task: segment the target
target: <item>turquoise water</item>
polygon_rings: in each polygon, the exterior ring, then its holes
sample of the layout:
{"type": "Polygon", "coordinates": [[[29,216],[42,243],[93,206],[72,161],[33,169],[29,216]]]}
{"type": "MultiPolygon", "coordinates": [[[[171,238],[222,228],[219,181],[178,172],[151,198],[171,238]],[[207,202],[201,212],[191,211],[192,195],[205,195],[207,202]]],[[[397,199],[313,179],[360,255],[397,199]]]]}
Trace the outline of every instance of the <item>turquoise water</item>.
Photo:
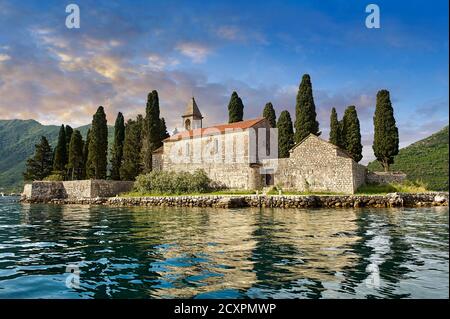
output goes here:
{"type": "Polygon", "coordinates": [[[119,208],[76,206],[26,205],[0,198],[0,298],[449,298],[448,207],[409,209],[309,210],[247,209],[119,208]]]}

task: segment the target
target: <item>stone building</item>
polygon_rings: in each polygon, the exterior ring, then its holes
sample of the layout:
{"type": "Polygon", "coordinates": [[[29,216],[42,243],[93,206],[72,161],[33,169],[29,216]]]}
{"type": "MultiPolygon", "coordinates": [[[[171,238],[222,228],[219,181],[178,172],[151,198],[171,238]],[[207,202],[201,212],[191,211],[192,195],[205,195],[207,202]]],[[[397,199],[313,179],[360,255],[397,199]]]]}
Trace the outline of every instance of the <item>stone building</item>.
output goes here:
{"type": "Polygon", "coordinates": [[[339,193],[354,193],[359,186],[365,183],[366,175],[366,168],[353,160],[345,151],[330,143],[312,134],[296,145],[291,149],[289,158],[278,159],[277,139],[266,118],[257,118],[229,124],[222,124],[204,128],[202,124],[203,117],[193,97],[182,116],[182,126],[184,130],[164,140],[162,147],[153,152],[153,166],[155,170],[185,171],[191,172],[197,169],[203,169],[213,181],[228,188],[239,189],[260,189],[270,186],[278,186],[285,190],[306,191],[317,191],[339,193]]]}
{"type": "MultiPolygon", "coordinates": [[[[352,194],[356,191],[358,187],[365,183],[366,177],[366,167],[355,162],[348,153],[333,144],[311,134],[294,146],[291,150],[288,158],[281,158],[276,160],[276,170],[272,173],[268,171],[266,184],[270,184],[278,186],[285,190],[343,193],[348,193],[352,194]]],[[[274,160],[269,160],[262,163],[267,166],[271,164],[274,160]]]]}
{"type": "Polygon", "coordinates": [[[269,132],[270,125],[265,118],[259,118],[233,123],[222,124],[203,128],[202,123],[203,117],[193,97],[182,116],[184,130],[164,140],[162,147],[153,152],[152,166],[156,170],[187,171],[191,172],[197,169],[203,169],[213,181],[225,187],[239,189],[258,189],[263,186],[260,171],[262,158],[267,158],[267,152],[270,138],[265,135],[269,132]]]}

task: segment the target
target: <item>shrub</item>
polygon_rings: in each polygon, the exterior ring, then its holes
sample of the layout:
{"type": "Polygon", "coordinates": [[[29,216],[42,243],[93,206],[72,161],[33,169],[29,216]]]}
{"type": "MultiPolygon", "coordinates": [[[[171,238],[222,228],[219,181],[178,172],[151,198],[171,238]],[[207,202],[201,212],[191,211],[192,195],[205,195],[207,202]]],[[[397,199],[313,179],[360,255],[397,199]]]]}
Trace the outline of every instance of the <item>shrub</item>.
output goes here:
{"type": "Polygon", "coordinates": [[[212,190],[212,182],[203,170],[197,170],[192,173],[188,172],[155,171],[153,171],[147,174],[139,175],[136,179],[134,186],[134,190],[139,193],[164,194],[202,193],[207,192],[212,190]]]}
{"type": "Polygon", "coordinates": [[[54,173],[48,176],[43,179],[45,181],[63,181],[64,179],[63,175],[58,173],[54,173]]]}

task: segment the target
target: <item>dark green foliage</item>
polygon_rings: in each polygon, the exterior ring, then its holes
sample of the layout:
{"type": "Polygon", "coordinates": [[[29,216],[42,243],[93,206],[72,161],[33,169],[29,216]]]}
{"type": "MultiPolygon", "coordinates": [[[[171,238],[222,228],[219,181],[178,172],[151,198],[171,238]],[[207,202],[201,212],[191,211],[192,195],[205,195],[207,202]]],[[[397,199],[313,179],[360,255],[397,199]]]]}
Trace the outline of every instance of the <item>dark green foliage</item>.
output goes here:
{"type": "Polygon", "coordinates": [[[199,193],[209,192],[212,188],[212,182],[203,170],[197,170],[192,173],[188,172],[158,171],[154,171],[148,174],[140,175],[136,178],[135,189],[138,193],[163,194],[176,194],[199,193]]]}
{"type": "Polygon", "coordinates": [[[373,150],[376,157],[383,167],[385,171],[389,171],[389,167],[394,161],[394,156],[398,154],[399,150],[399,141],[398,130],[394,116],[393,108],[390,99],[390,93],[386,90],[380,90],[377,95],[375,114],[373,119],[374,123],[374,135],[373,150]]]}
{"type": "Polygon", "coordinates": [[[167,130],[167,128],[166,123],[164,118],[161,118],[160,123],[160,140],[162,141],[170,136],[167,130]]]}
{"type": "Polygon", "coordinates": [[[233,91],[228,105],[229,117],[229,123],[231,123],[238,122],[243,120],[243,113],[244,107],[243,103],[241,99],[235,91],[233,91]]]}
{"type": "Polygon", "coordinates": [[[71,140],[71,138],[73,131],[72,127],[68,125],[66,125],[65,128],[66,143],[67,157],[68,158],[69,149],[69,145],[71,140]]]}
{"type": "Polygon", "coordinates": [[[71,133],[71,140],[69,144],[69,152],[67,168],[68,170],[68,177],[73,180],[78,180],[82,178],[84,169],[83,154],[83,149],[84,143],[81,134],[77,129],[71,133]]]}
{"type": "Polygon", "coordinates": [[[293,147],[294,143],[294,136],[292,120],[289,112],[285,110],[286,111],[282,111],[279,117],[277,125],[278,133],[278,150],[279,154],[277,155],[281,158],[289,157],[289,150],[293,147]]]}
{"type": "Polygon", "coordinates": [[[64,125],[61,125],[58,137],[58,142],[55,151],[53,166],[53,170],[59,172],[60,172],[63,176],[65,171],[67,162],[67,147],[66,149],[67,144],[64,125]]]}
{"type": "MultiPolygon", "coordinates": [[[[86,140],[83,146],[83,165],[82,178],[86,178],[88,174],[87,173],[87,172],[91,166],[90,165],[89,160],[88,162],[89,156],[88,157],[89,152],[90,136],[91,131],[92,130],[88,129],[86,135],[86,140]]],[[[91,172],[89,175],[93,175],[92,171],[91,172]]]]}
{"type": "MultiPolygon", "coordinates": [[[[438,132],[428,137],[399,150],[399,154],[394,157],[394,163],[389,167],[394,171],[399,171],[403,172],[407,175],[407,179],[413,182],[420,181],[426,184],[428,189],[436,191],[449,191],[449,127],[447,126],[438,132]]],[[[374,161],[368,164],[369,171],[379,171],[384,169],[379,161],[374,161]]]]}
{"type": "Polygon", "coordinates": [[[125,135],[125,127],[124,118],[121,112],[119,112],[116,119],[115,124],[115,131],[114,142],[113,146],[111,150],[111,165],[110,178],[113,180],[120,180],[120,168],[122,160],[123,154],[123,146],[125,135]]]}
{"type": "Polygon", "coordinates": [[[343,118],[342,133],[343,147],[351,156],[358,163],[362,158],[362,147],[361,140],[360,125],[355,106],[349,106],[345,111],[343,118]]]}
{"type": "Polygon", "coordinates": [[[123,154],[122,163],[120,169],[120,178],[123,180],[133,180],[140,174],[141,170],[141,157],[140,155],[142,143],[141,139],[143,134],[142,130],[144,120],[140,114],[136,120],[128,120],[125,127],[125,136],[123,150],[123,154]]]}
{"type": "MultiPolygon", "coordinates": [[[[50,125],[43,125],[36,121],[32,120],[0,120],[0,188],[6,192],[19,192],[23,190],[23,173],[25,169],[27,158],[32,157],[35,151],[35,144],[40,143],[41,135],[46,137],[54,152],[56,147],[60,126],[50,125]]],[[[77,128],[85,139],[87,129],[90,128],[90,124],[77,128]]],[[[108,126],[108,139],[112,142],[114,133],[113,126],[108,126]]]]}
{"type": "Polygon", "coordinates": [[[34,156],[28,159],[26,166],[26,171],[23,173],[25,181],[41,180],[50,175],[52,171],[53,165],[52,161],[53,157],[53,153],[51,148],[46,138],[47,137],[42,136],[39,144],[35,144],[35,152],[34,156]]]}
{"type": "Polygon", "coordinates": [[[305,138],[311,133],[315,135],[319,136],[321,132],[319,132],[319,124],[316,118],[316,114],[315,105],[313,97],[312,86],[309,74],[304,74],[302,78],[296,100],[296,109],[295,132],[295,144],[301,141],[305,138]]]}
{"type": "Polygon", "coordinates": [[[104,110],[104,109],[101,105],[94,114],[92,124],[90,136],[90,140],[88,148],[88,164],[87,177],[95,179],[106,179],[107,167],[107,159],[108,137],[108,132],[106,116],[104,110]]]}
{"type": "Polygon", "coordinates": [[[342,146],[341,129],[341,124],[339,123],[337,113],[335,108],[333,107],[331,112],[330,119],[330,131],[329,142],[335,145],[340,147],[342,146]]]}
{"type": "Polygon", "coordinates": [[[275,128],[277,124],[276,123],[276,114],[273,106],[271,102],[268,102],[265,106],[263,112],[263,117],[267,119],[269,122],[272,128],[275,128]]]}
{"type": "Polygon", "coordinates": [[[155,90],[148,94],[146,109],[146,116],[144,122],[143,130],[142,153],[142,167],[144,172],[150,172],[152,168],[152,152],[161,146],[162,146],[161,137],[162,135],[160,131],[161,127],[159,103],[158,93],[155,90]]]}

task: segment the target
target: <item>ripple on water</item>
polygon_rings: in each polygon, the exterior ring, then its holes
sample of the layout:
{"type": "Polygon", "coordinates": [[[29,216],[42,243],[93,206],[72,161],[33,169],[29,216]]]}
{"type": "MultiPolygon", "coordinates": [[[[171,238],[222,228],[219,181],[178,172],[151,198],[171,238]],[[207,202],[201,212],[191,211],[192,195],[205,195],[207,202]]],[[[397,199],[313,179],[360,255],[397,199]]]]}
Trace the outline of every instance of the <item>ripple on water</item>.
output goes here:
{"type": "Polygon", "coordinates": [[[225,209],[149,208],[117,208],[78,206],[27,205],[0,202],[0,298],[368,298],[448,298],[448,208],[329,210],[225,209]],[[66,280],[70,273],[66,272],[68,265],[78,267],[80,278],[79,287],[66,287],[66,280]]]}

